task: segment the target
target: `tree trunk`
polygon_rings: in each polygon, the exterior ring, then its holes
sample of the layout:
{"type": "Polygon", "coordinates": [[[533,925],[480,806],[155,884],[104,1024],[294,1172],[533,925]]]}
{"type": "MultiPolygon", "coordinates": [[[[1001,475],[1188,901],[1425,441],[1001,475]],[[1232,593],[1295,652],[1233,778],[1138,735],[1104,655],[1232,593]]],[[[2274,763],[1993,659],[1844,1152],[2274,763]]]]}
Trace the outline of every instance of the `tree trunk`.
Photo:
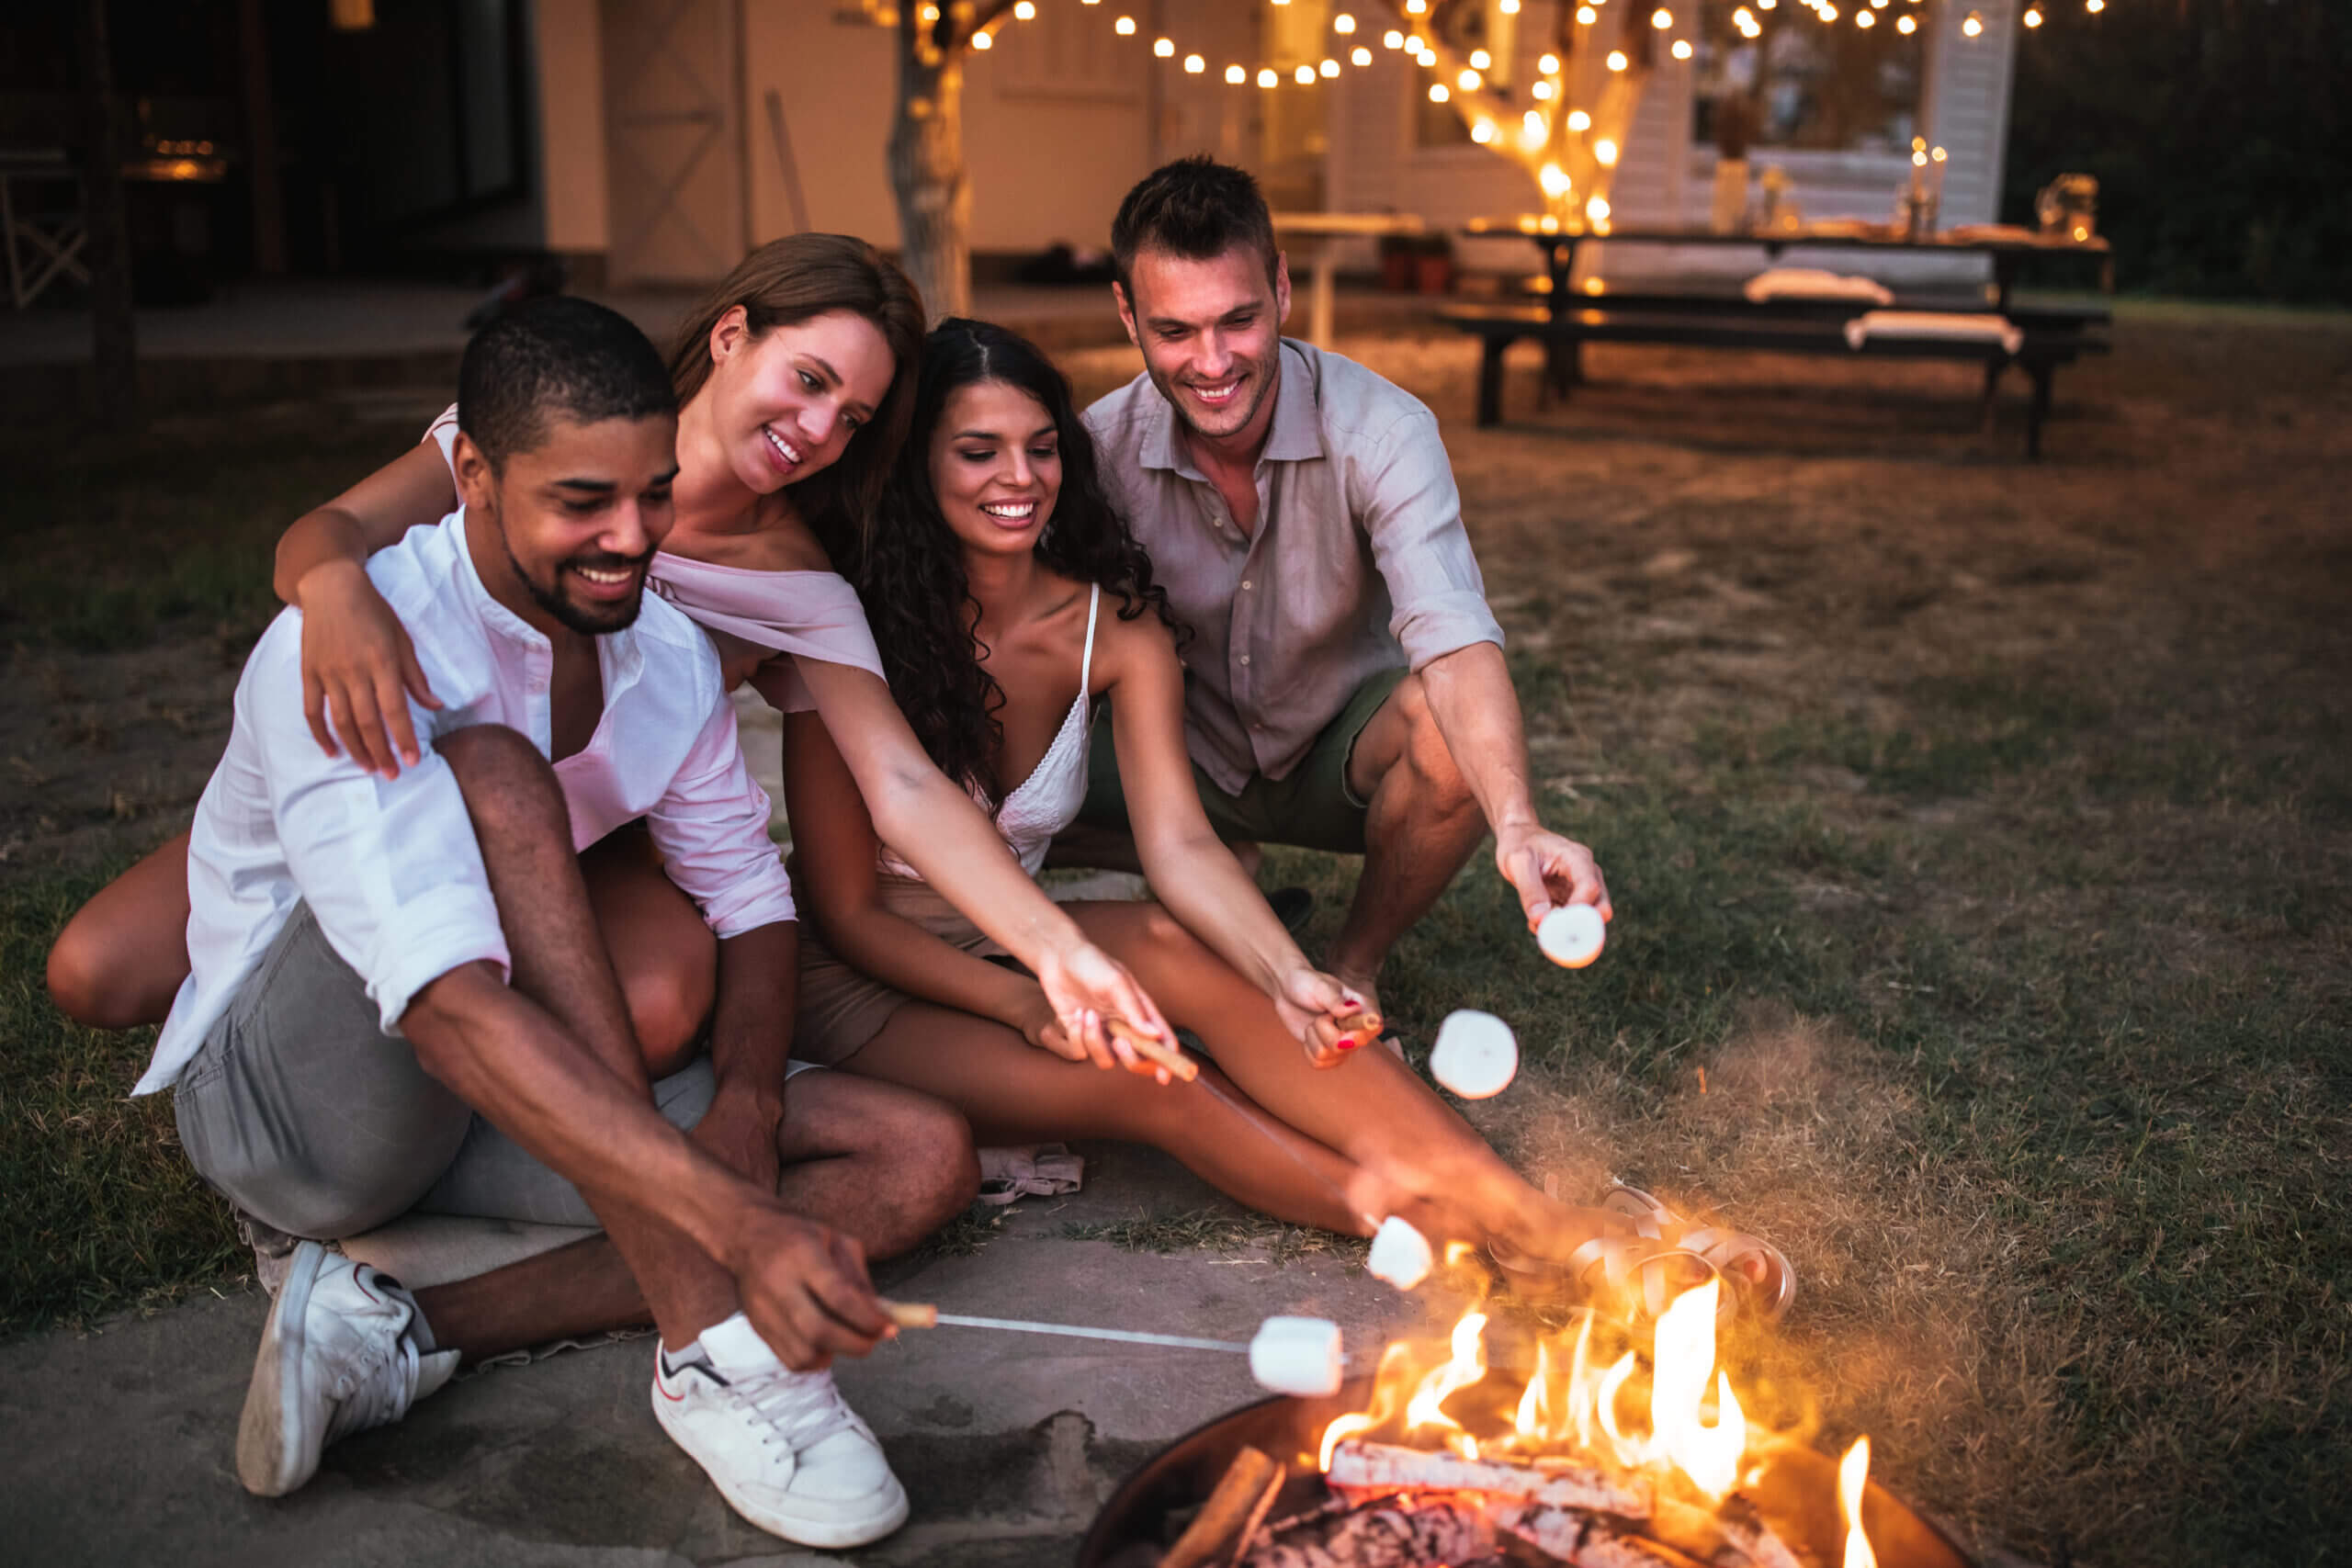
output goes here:
{"type": "Polygon", "coordinates": [[[971,307],[968,238],[970,196],[961,134],[962,52],[960,47],[940,48],[910,27],[902,28],[897,114],[888,144],[888,162],[900,220],[902,263],[920,289],[932,321],[969,314],[971,307]]]}
{"type": "Polygon", "coordinates": [[[108,428],[127,428],[137,420],[136,354],[130,246],[122,196],[120,124],[114,91],[105,0],[87,0],[83,39],[83,80],[85,136],[84,186],[92,301],[94,375],[97,419],[108,428]]]}

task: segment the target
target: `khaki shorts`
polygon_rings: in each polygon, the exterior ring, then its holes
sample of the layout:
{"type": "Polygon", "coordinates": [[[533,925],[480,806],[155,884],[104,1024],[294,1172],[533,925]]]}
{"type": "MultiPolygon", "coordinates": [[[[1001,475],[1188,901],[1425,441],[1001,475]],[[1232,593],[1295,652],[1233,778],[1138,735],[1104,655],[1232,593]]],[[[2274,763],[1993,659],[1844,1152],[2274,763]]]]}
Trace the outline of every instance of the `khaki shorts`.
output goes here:
{"type": "MultiPolygon", "coordinates": [[[[792,1049],[795,1065],[838,1066],[870,1041],[898,1010],[914,998],[846,964],[827,948],[812,922],[804,922],[799,940],[798,991],[792,1049]]],[[[883,908],[955,946],[986,959],[1005,958],[1005,952],[925,882],[877,872],[877,892],[883,908]]]]}
{"type": "MultiPolygon", "coordinates": [[[[1323,728],[1297,764],[1281,780],[1253,775],[1237,796],[1224,793],[1197,763],[1193,767],[1196,788],[1212,828],[1224,840],[1289,845],[1351,854],[1363,853],[1368,802],[1358,798],[1346,783],[1356,740],[1408,672],[1400,668],[1379,671],[1361,684],[1337,716],[1323,728]]],[[[1110,722],[1095,725],[1089,761],[1089,789],[1078,820],[1085,826],[1128,831],[1127,813],[1116,763],[1110,722]]]]}

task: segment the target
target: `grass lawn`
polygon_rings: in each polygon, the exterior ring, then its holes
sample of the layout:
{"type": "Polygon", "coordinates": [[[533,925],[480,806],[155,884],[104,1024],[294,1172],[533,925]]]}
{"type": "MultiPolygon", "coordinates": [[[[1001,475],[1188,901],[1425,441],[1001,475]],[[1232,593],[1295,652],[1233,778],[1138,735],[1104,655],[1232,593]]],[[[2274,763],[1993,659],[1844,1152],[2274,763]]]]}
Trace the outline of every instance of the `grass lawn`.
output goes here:
{"type": "MultiPolygon", "coordinates": [[[[1385,999],[1411,1039],[1459,1005],[1510,1017],[1530,1061],[1518,1087],[1472,1112],[1514,1159],[1583,1192],[1614,1174],[1775,1239],[1804,1281],[1783,1335],[1747,1348],[1779,1409],[1818,1424],[1825,1445],[1871,1431],[1875,1473],[1985,1540],[2052,1562],[2323,1562],[2352,1539],[2352,333],[2341,320],[2167,309],[2125,312],[2114,359],[2067,378],[2044,465],[1968,429],[1966,373],[1645,351],[1596,352],[1575,404],[1493,433],[1470,430],[1472,354],[1451,342],[1363,344],[1363,356],[1439,409],[1521,686],[1549,819],[1599,849],[1620,913],[1603,960],[1573,975],[1543,965],[1487,867],[1476,863],[1396,955],[1385,999]]],[[[89,880],[182,821],[220,737],[167,721],[232,677],[234,649],[266,609],[266,543],[285,518],[407,435],[298,423],[236,454],[166,432],[118,453],[8,454],[26,482],[0,502],[11,672],[65,719],[20,713],[0,748],[46,782],[0,777],[6,1062],[0,1068],[0,1174],[14,1195],[0,1325],[18,1332],[230,1280],[241,1266],[220,1218],[178,1165],[166,1108],[120,1100],[147,1045],[66,1028],[39,994],[39,953],[89,880]],[[143,656],[191,672],[164,706],[113,675],[143,656]],[[127,754],[155,756],[127,815],[102,809],[127,754]]],[[[1216,1214],[1084,1231],[1127,1246],[1219,1247],[1255,1231],[1216,1214]]],[[[1318,888],[1327,935],[1352,874],[1327,857],[1280,852],[1274,869],[1318,888]]],[[[1129,371],[1111,354],[1072,356],[1080,384],[1099,389],[1129,371]]]]}

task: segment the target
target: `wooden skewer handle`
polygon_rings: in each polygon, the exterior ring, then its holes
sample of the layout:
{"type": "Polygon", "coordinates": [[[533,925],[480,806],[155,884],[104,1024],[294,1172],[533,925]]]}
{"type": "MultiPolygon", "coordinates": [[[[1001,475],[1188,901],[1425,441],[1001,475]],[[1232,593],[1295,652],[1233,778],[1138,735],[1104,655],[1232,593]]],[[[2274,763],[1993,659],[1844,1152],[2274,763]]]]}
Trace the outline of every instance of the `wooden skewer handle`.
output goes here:
{"type": "Polygon", "coordinates": [[[885,1315],[899,1328],[929,1328],[936,1326],[939,1312],[935,1304],[903,1303],[877,1298],[885,1315]]]}
{"type": "Polygon", "coordinates": [[[1125,1021],[1114,1018],[1105,1020],[1106,1030],[1115,1038],[1125,1043],[1137,1055],[1157,1066],[1166,1068],[1177,1080],[1190,1082],[1198,1077],[1198,1066],[1180,1050],[1142,1033],[1125,1021]]]}
{"type": "Polygon", "coordinates": [[[1351,1035],[1362,1034],[1368,1039],[1378,1036],[1385,1021],[1380,1014],[1367,1010],[1346,1014],[1335,1021],[1340,1033],[1351,1035]]]}

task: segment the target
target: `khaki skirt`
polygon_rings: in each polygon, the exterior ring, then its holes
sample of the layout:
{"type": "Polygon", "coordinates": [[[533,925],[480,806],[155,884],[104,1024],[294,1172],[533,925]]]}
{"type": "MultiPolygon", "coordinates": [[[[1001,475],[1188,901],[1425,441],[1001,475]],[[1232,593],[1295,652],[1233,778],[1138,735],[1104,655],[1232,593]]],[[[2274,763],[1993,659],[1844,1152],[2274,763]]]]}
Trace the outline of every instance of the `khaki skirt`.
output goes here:
{"type": "MultiPolygon", "coordinates": [[[[798,993],[792,1057],[828,1066],[840,1065],[878,1033],[895,1010],[915,998],[851,966],[830,951],[811,923],[803,919],[799,943],[798,993]]],[[[884,908],[963,951],[986,958],[1006,957],[1005,950],[984,934],[926,882],[877,872],[877,889],[884,908]]]]}

